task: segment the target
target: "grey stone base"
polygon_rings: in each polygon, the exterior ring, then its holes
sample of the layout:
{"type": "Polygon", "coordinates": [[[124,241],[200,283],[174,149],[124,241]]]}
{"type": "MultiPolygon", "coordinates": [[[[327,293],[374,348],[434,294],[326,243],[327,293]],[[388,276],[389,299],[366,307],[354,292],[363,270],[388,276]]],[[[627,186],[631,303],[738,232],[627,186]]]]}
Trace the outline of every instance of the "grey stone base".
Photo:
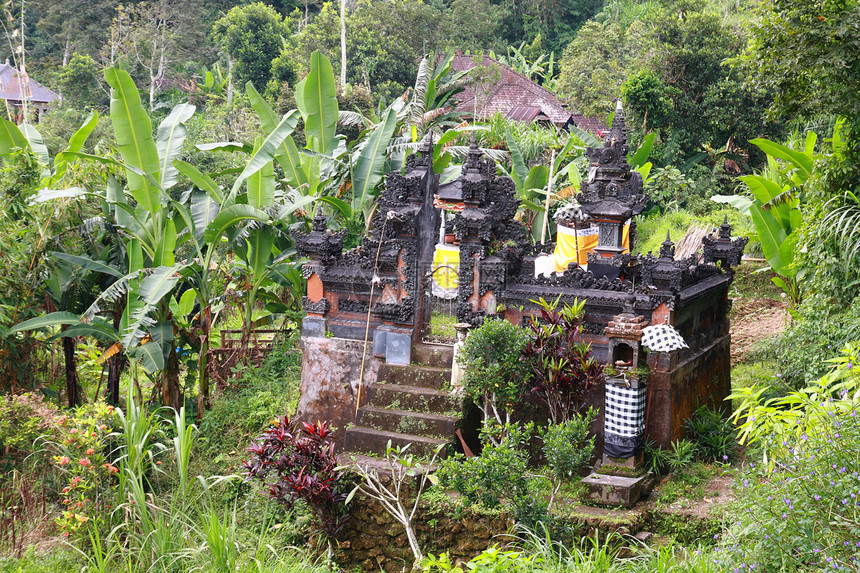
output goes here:
{"type": "Polygon", "coordinates": [[[626,477],[637,477],[643,475],[647,472],[643,463],[643,452],[640,452],[629,458],[615,458],[604,454],[599,465],[595,469],[596,473],[626,477]]]}
{"type": "Polygon", "coordinates": [[[642,475],[634,477],[629,477],[593,473],[582,480],[583,484],[587,486],[586,500],[607,506],[620,506],[626,508],[630,508],[640,500],[648,495],[653,487],[655,480],[649,475],[642,475]]]}

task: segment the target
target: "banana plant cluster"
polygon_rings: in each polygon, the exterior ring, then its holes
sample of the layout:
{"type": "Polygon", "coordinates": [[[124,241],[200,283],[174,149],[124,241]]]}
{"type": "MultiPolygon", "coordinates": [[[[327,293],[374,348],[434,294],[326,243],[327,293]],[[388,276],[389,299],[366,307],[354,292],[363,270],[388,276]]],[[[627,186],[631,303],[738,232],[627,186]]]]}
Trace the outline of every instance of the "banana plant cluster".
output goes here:
{"type": "Polygon", "coordinates": [[[750,141],[767,155],[767,166],[761,173],[739,177],[750,191],[752,197],[740,195],[712,197],[714,201],[729,204],[751,217],[768,264],[777,275],[771,280],[787,294],[793,310],[801,301],[801,284],[805,273],[793,264],[800,229],[803,221],[801,208],[804,200],[805,186],[812,176],[814,163],[821,156],[815,152],[817,136],[814,132],[808,132],[802,152],[761,137],[750,141]]]}
{"type": "MultiPolygon", "coordinates": [[[[125,71],[112,68],[105,70],[105,79],[111,87],[111,117],[121,160],[80,153],[80,146],[59,154],[60,160],[81,159],[106,164],[121,174],[108,176],[102,200],[113,225],[121,231],[125,254],[124,268],[119,270],[84,256],[65,257],[85,269],[111,275],[115,280],[81,313],[52,313],[17,326],[18,331],[56,325],[66,326],[70,336],[90,334],[112,343],[106,355],[124,352],[149,373],[163,372],[164,402],[178,408],[178,369],[171,378],[171,361],[175,361],[177,323],[187,322],[195,303],[199,310],[197,323],[199,348],[197,369],[202,407],[209,400],[206,367],[212,325],[213,277],[220,263],[219,247],[225,242],[247,262],[251,283],[259,285],[276,259],[286,253],[278,252],[271,224],[311,201],[305,198],[275,197],[273,178],[274,155],[298,123],[294,113],[285,115],[253,148],[246,163],[229,190],[224,190],[209,176],[180,160],[188,121],[196,110],[191,104],[178,104],[160,125],[156,137],[132,79],[125,71]],[[171,191],[178,183],[182,173],[196,186],[180,202],[171,197],[171,191]],[[100,316],[116,303],[123,306],[116,329],[100,316]],[[189,253],[177,260],[177,252],[189,253]]],[[[69,191],[45,193],[50,196],[68,196],[69,191]]]]}

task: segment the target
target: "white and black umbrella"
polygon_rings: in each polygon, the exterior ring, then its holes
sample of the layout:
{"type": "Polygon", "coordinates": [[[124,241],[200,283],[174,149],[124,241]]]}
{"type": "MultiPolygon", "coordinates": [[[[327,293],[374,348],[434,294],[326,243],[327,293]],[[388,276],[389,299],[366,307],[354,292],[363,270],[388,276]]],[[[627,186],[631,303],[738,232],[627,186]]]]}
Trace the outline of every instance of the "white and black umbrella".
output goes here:
{"type": "Polygon", "coordinates": [[[661,352],[669,352],[685,348],[689,348],[681,334],[671,326],[664,324],[659,324],[644,328],[641,344],[652,351],[661,352]]]}

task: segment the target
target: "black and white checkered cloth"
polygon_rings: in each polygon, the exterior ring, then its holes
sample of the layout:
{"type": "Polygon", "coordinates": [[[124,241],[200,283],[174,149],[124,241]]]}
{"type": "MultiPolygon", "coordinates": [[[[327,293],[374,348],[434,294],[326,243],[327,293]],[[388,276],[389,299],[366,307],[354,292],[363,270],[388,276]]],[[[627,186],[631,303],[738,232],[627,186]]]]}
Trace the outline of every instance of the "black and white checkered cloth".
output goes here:
{"type": "Polygon", "coordinates": [[[646,390],[644,385],[637,388],[629,388],[607,383],[605,391],[605,415],[604,428],[605,432],[624,437],[633,437],[641,435],[644,429],[646,404],[646,390]]]}
{"type": "Polygon", "coordinates": [[[659,324],[644,328],[641,344],[652,351],[661,352],[669,352],[684,348],[689,348],[682,335],[671,326],[664,324],[659,324]]]}

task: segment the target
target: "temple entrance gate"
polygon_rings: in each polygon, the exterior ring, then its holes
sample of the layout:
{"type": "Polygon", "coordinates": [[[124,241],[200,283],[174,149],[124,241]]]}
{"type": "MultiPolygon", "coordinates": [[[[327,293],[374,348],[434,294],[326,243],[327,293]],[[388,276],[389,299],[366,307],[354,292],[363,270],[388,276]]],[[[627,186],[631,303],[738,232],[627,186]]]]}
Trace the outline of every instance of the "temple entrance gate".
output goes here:
{"type": "Polygon", "coordinates": [[[422,342],[441,344],[453,344],[456,340],[457,307],[459,280],[459,247],[454,245],[439,243],[436,247],[429,279],[425,284],[424,299],[430,310],[429,321],[423,325],[422,342]]]}

